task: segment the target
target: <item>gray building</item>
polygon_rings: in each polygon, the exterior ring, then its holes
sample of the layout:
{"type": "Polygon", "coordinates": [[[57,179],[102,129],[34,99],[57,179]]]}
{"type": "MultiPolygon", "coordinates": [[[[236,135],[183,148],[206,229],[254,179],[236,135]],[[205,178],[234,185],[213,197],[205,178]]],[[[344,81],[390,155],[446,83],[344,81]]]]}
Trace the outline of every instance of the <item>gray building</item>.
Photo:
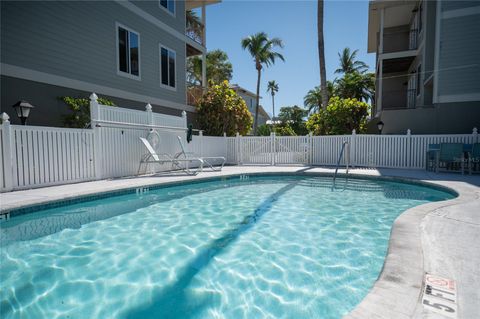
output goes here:
{"type": "MultiPolygon", "coordinates": [[[[196,88],[190,89],[186,83],[186,60],[188,56],[201,55],[205,62],[206,46],[205,39],[206,5],[219,2],[219,0],[193,0],[185,1],[163,0],[144,1],[1,1],[1,52],[0,61],[1,111],[9,113],[14,124],[19,124],[11,106],[22,98],[35,106],[29,118],[30,125],[62,126],[62,116],[68,113],[67,106],[57,98],[62,96],[87,97],[93,92],[110,99],[120,106],[144,110],[146,103],[152,104],[154,112],[178,115],[184,110],[188,112],[188,118],[194,118],[195,107],[189,103],[192,92],[202,92],[196,88]],[[196,10],[198,18],[192,23],[187,16],[187,10],[196,10]]],[[[203,84],[205,81],[205,66],[203,72],[203,84]]]]}
{"type": "Polygon", "coordinates": [[[368,52],[376,54],[376,104],[373,111],[374,123],[380,121],[384,122],[384,132],[388,134],[404,133],[410,128],[414,134],[443,133],[471,133],[474,126],[480,128],[480,1],[448,1],[440,0],[418,1],[397,1],[375,0],[369,4],[368,52]]]}
{"type": "MultiPolygon", "coordinates": [[[[231,87],[239,96],[243,98],[253,118],[255,117],[256,101],[256,94],[242,87],[237,84],[232,84],[231,87]]],[[[261,105],[259,105],[258,124],[259,126],[267,123],[268,120],[270,120],[270,116],[268,114],[261,105]]]]}

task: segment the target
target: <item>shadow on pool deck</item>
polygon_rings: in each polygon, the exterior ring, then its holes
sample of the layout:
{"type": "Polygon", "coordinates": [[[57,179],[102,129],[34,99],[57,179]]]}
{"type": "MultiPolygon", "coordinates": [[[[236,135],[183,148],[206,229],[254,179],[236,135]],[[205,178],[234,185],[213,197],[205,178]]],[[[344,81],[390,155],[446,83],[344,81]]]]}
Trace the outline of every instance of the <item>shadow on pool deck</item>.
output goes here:
{"type": "Polygon", "coordinates": [[[196,258],[183,268],[179,274],[176,282],[153,293],[152,301],[148,303],[126,311],[119,317],[124,318],[132,319],[161,318],[176,318],[174,319],[188,318],[204,309],[205,307],[217,298],[212,294],[199,300],[198,295],[194,298],[189,296],[187,289],[195,276],[210,263],[212,259],[232,243],[243,233],[247,231],[262,218],[262,216],[270,210],[279,197],[294,187],[298,182],[293,181],[280,189],[262,202],[252,214],[247,216],[239,223],[238,227],[229,230],[220,237],[209,244],[196,258]]]}

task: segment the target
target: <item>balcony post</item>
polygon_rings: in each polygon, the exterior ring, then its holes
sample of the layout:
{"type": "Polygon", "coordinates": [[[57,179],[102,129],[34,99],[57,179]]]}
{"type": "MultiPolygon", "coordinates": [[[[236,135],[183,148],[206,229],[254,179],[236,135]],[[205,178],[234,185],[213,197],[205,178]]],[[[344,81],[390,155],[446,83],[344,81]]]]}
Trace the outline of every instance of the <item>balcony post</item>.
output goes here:
{"type": "Polygon", "coordinates": [[[206,53],[204,50],[202,53],[202,89],[205,89],[207,86],[207,82],[206,65],[206,53]]]}
{"type": "Polygon", "coordinates": [[[383,54],[384,53],[383,51],[384,33],[384,22],[385,10],[383,7],[380,12],[380,29],[379,50],[379,54],[383,54]]]}
{"type": "Polygon", "coordinates": [[[205,48],[206,48],[206,7],[204,2],[202,5],[202,22],[203,26],[202,31],[202,43],[205,48]]]}
{"type": "Polygon", "coordinates": [[[205,88],[207,87],[206,63],[206,7],[204,2],[202,5],[202,26],[203,24],[202,33],[202,42],[204,49],[202,53],[202,87],[205,88]]]}

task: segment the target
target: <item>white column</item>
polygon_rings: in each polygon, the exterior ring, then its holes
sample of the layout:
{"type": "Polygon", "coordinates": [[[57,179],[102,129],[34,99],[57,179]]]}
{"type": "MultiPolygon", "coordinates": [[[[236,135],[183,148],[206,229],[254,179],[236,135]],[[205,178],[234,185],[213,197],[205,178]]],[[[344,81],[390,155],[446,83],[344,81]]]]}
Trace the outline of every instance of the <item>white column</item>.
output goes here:
{"type": "Polygon", "coordinates": [[[95,179],[99,180],[103,178],[103,172],[102,157],[103,159],[101,140],[101,127],[97,126],[99,119],[100,121],[98,98],[96,94],[92,93],[90,96],[90,109],[91,123],[91,127],[94,131],[94,163],[95,179]]]}
{"type": "Polygon", "coordinates": [[[203,46],[206,48],[206,7],[204,2],[202,5],[202,25],[203,23],[202,38],[203,38],[202,41],[203,46]]]}
{"type": "Polygon", "coordinates": [[[202,42],[204,49],[202,53],[202,87],[205,88],[208,86],[207,80],[206,69],[206,7],[204,2],[202,5],[202,22],[203,26],[202,33],[202,42]]]}
{"type": "Polygon", "coordinates": [[[11,191],[13,188],[13,163],[12,140],[11,127],[9,117],[6,113],[2,113],[1,118],[3,123],[2,126],[2,140],[3,138],[2,148],[4,171],[5,191],[11,191]]]}
{"type": "Polygon", "coordinates": [[[382,8],[380,12],[380,25],[379,45],[379,49],[378,47],[379,54],[383,54],[384,50],[383,51],[384,33],[384,24],[385,8],[382,8]]]}
{"type": "MultiPolygon", "coordinates": [[[[383,85],[383,60],[382,55],[384,51],[383,46],[384,48],[384,24],[385,10],[383,7],[380,12],[380,32],[379,39],[378,56],[377,54],[378,59],[377,63],[379,64],[378,85],[378,89],[377,87],[378,93],[376,103],[376,113],[378,114],[382,109],[382,103],[383,93],[382,89],[383,85]]],[[[375,116],[375,114],[372,115],[375,116]]]]}

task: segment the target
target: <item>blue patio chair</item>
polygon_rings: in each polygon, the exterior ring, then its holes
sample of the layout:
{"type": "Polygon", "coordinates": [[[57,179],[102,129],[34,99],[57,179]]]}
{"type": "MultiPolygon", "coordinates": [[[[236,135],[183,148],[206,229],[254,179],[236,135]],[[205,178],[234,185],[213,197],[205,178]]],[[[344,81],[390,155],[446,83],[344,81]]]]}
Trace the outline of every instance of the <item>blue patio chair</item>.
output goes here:
{"type": "Polygon", "coordinates": [[[474,143],[471,151],[469,154],[469,172],[471,175],[472,171],[476,172],[480,172],[480,143],[474,143]]]}
{"type": "Polygon", "coordinates": [[[439,149],[439,144],[429,144],[427,150],[425,159],[426,159],[425,167],[427,171],[435,171],[436,159],[436,155],[439,149]]]}
{"type": "Polygon", "coordinates": [[[464,163],[465,161],[463,149],[463,143],[441,143],[439,152],[437,152],[436,165],[436,172],[438,172],[440,168],[445,168],[446,170],[453,169],[458,169],[458,166],[460,166],[460,170],[463,175],[464,173],[464,163]]]}

